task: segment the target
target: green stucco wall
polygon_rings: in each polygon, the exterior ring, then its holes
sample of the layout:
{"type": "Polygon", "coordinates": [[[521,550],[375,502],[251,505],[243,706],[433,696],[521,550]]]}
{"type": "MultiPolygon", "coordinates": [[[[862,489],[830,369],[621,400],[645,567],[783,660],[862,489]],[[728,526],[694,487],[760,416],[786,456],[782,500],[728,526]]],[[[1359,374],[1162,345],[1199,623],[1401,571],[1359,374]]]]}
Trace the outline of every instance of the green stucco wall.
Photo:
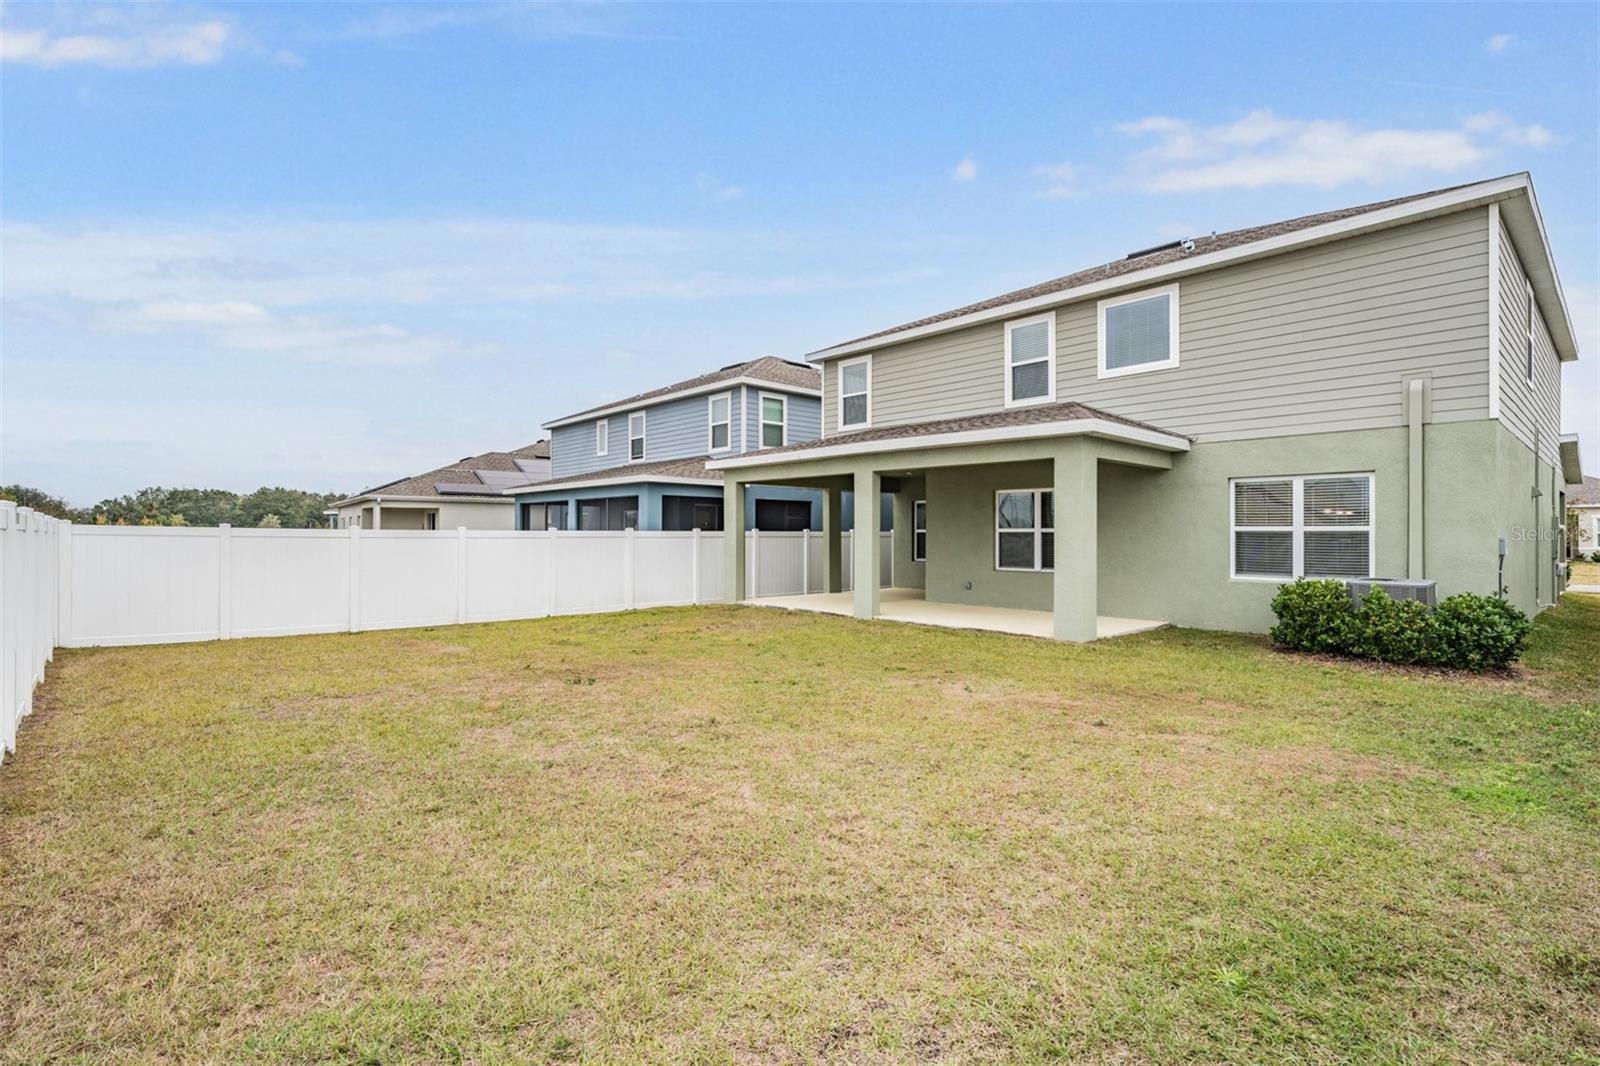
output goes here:
{"type": "MultiPolygon", "coordinates": [[[[1163,620],[1201,628],[1263,631],[1271,626],[1270,602],[1278,584],[1229,577],[1229,478],[1371,471],[1375,474],[1376,559],[1380,576],[1406,577],[1408,561],[1408,463],[1406,430],[1398,428],[1197,444],[1165,471],[1099,463],[1098,611],[1102,615],[1163,620]]],[[[1498,538],[1507,537],[1506,586],[1510,599],[1531,614],[1552,600],[1555,472],[1495,421],[1426,425],[1424,432],[1424,570],[1445,596],[1462,590],[1490,594],[1495,590],[1498,538]],[[1536,477],[1546,495],[1532,498],[1536,477]]],[[[928,468],[924,486],[901,486],[908,521],[911,495],[925,493],[929,508],[928,561],[923,581],[931,601],[1051,610],[1053,575],[997,571],[994,565],[994,495],[997,490],[1050,487],[1053,475],[1049,461],[928,468]]],[[[908,544],[895,572],[910,576],[908,544]]],[[[1058,556],[1073,546],[1057,541],[1058,556]]],[[[1072,502],[1058,497],[1058,512],[1072,502]]]]}

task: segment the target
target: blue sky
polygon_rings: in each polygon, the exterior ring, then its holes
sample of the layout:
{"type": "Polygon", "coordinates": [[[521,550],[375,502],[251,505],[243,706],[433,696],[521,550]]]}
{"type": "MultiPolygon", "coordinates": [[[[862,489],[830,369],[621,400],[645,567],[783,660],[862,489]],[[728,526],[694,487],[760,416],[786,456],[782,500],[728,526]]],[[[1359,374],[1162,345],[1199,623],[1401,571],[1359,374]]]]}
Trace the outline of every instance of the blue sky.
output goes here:
{"type": "Polygon", "coordinates": [[[1583,432],[1587,466],[1600,470],[1600,167],[1597,163],[1600,31],[1596,6],[827,6],[43,5],[0,6],[0,192],[4,447],[0,480],[37,484],[82,504],[148,484],[347,490],[539,437],[542,420],[758,354],[796,357],[839,340],[1106,260],[1152,243],[1526,169],[1533,173],[1584,354],[1566,373],[1566,429],[1583,432]]]}

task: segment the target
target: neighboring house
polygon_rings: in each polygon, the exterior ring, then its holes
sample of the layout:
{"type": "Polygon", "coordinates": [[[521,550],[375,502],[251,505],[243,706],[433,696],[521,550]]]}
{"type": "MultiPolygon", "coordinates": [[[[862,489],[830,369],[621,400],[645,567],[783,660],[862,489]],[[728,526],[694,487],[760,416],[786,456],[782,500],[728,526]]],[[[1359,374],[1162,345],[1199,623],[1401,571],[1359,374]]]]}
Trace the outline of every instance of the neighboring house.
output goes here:
{"type": "MultiPolygon", "coordinates": [[[[1578,351],[1529,176],[1521,174],[1147,249],[1097,267],[832,346],[810,356],[824,368],[821,439],[712,461],[733,507],[756,481],[811,485],[826,492],[830,516],[842,509],[838,489],[894,492],[897,521],[916,533],[896,540],[895,577],[937,604],[1050,612],[1046,630],[1063,639],[1093,639],[1119,618],[1258,632],[1271,626],[1270,602],[1279,584],[1298,576],[1434,578],[1440,595],[1497,590],[1531,613],[1555,601],[1564,458],[1560,430],[1561,365],[1578,351]]],[[[728,539],[726,589],[744,589],[743,538],[728,539]]],[[[880,615],[880,591],[864,582],[848,605],[858,617],[880,615]]],[[[837,522],[825,522],[828,589],[839,588],[837,522]]],[[[853,545],[855,572],[876,572],[878,538],[853,545]]]]}
{"type": "Polygon", "coordinates": [[[331,526],[373,529],[407,530],[471,528],[513,530],[515,508],[502,491],[508,487],[550,477],[550,442],[541,440],[531,445],[508,452],[487,452],[429,472],[380,485],[335,503],[328,512],[331,526]]]}
{"type": "MultiPolygon", "coordinates": [[[[706,470],[707,458],[745,454],[814,440],[820,432],[820,374],[814,367],[766,356],[544,423],[551,432],[552,463],[550,480],[529,488],[513,488],[518,529],[606,530],[722,530],[724,526],[722,475],[706,470]]],[[[810,489],[759,485],[746,495],[744,526],[751,529],[790,531],[821,528],[820,494],[810,489]]],[[[883,500],[885,518],[892,517],[892,500],[883,500]]]]}
{"type": "Polygon", "coordinates": [[[1600,477],[1583,477],[1579,482],[1567,485],[1566,500],[1568,512],[1573,515],[1576,538],[1569,544],[1570,554],[1588,556],[1600,550],[1600,477]]]}

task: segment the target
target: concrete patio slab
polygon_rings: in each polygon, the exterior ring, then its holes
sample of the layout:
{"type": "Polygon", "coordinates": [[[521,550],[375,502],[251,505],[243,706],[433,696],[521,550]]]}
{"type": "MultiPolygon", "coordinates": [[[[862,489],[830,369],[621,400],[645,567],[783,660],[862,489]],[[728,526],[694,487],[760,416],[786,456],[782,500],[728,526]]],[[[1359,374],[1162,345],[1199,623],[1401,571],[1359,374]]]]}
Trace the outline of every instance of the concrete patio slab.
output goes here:
{"type": "MultiPolygon", "coordinates": [[[[950,628],[983,630],[1045,638],[1053,637],[1053,620],[1050,612],[1007,608],[928,602],[920,589],[886,588],[880,592],[880,618],[885,620],[950,628]]],[[[850,592],[764,597],[742,601],[749,605],[849,616],[853,614],[853,598],[850,592]]],[[[1163,628],[1168,624],[1161,621],[1098,616],[1096,639],[1105,639],[1163,628]]]]}

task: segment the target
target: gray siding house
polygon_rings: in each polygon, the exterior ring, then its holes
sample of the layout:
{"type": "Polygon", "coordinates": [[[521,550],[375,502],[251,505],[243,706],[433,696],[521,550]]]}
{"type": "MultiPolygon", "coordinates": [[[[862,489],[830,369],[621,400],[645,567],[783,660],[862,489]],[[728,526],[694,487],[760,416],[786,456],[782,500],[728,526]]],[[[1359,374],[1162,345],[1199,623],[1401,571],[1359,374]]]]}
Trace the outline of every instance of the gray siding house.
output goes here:
{"type": "MultiPolygon", "coordinates": [[[[705,468],[711,458],[748,454],[816,439],[821,430],[820,374],[814,367],[769,357],[737,364],[545,423],[551,434],[552,462],[549,481],[513,489],[517,529],[555,529],[723,530],[725,520],[721,475],[705,468]]],[[[747,496],[741,509],[744,528],[781,531],[821,528],[821,497],[813,490],[788,487],[756,487],[747,496]]],[[[892,501],[884,500],[883,511],[892,515],[892,501]]]]}
{"type": "MultiPolygon", "coordinates": [[[[1176,243],[835,345],[810,356],[823,370],[821,439],[712,461],[736,507],[747,482],[895,493],[897,512],[917,533],[896,542],[895,579],[929,604],[1048,613],[1056,637],[1092,640],[1125,619],[1258,631],[1271,625],[1270,600],[1280,583],[1298,576],[1434,578],[1441,594],[1498,591],[1531,613],[1555,602],[1561,578],[1557,545],[1568,473],[1577,463],[1560,437],[1561,364],[1579,354],[1529,176],[1520,174],[1176,243]]],[[[880,614],[879,591],[857,588],[848,608],[860,617],[880,614]]],[[[742,544],[728,543],[730,580],[743,573],[742,544]]],[[[875,541],[862,539],[854,566],[874,567],[875,541]]],[[[824,522],[830,561],[837,558],[832,525],[824,522]]]]}

